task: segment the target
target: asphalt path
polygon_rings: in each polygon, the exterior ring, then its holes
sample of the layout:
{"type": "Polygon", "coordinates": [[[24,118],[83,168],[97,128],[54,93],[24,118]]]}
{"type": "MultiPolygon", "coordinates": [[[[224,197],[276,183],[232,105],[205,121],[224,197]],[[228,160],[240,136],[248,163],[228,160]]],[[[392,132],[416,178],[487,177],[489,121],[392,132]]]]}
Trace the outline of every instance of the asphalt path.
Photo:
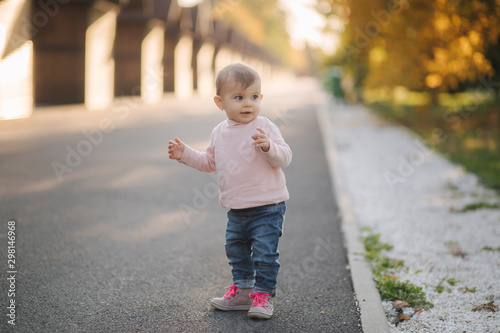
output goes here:
{"type": "Polygon", "coordinates": [[[213,127],[225,118],[221,112],[215,112],[211,101],[166,102],[149,108],[126,100],[109,111],[93,113],[61,108],[40,109],[29,119],[0,122],[0,235],[1,271],[0,296],[1,332],[259,332],[360,332],[359,320],[335,205],[331,193],[331,184],[310,90],[299,94],[276,94],[263,100],[264,113],[277,124],[293,152],[293,162],[285,171],[290,197],[280,247],[280,269],[274,317],[267,321],[249,320],[244,312],[224,312],[211,309],[210,298],[222,296],[231,282],[230,268],[224,253],[224,234],[227,213],[218,203],[214,175],[199,172],[168,159],[167,141],[175,136],[201,150],[208,142],[213,127]],[[7,273],[8,222],[15,220],[15,274],[7,273]],[[9,303],[15,300],[15,326],[8,323],[9,303]],[[16,295],[8,293],[13,281],[16,295]],[[5,279],[14,274],[15,281],[5,279]]]}

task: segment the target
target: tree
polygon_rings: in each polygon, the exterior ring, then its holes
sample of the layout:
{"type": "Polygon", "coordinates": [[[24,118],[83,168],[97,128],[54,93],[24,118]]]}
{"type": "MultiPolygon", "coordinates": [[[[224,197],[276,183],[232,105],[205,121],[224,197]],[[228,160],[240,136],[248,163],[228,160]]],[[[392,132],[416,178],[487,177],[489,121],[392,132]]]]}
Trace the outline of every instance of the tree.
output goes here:
{"type": "Polygon", "coordinates": [[[372,88],[403,86],[411,90],[448,91],[457,91],[464,82],[475,82],[479,77],[494,74],[494,69],[491,62],[484,54],[493,45],[497,45],[500,32],[500,8],[494,0],[392,0],[388,2],[380,0],[328,0],[332,8],[331,16],[340,12],[348,14],[341,18],[346,22],[342,33],[343,43],[336,60],[341,62],[355,74],[364,88],[372,88]],[[349,10],[335,10],[347,6],[349,10]]]}

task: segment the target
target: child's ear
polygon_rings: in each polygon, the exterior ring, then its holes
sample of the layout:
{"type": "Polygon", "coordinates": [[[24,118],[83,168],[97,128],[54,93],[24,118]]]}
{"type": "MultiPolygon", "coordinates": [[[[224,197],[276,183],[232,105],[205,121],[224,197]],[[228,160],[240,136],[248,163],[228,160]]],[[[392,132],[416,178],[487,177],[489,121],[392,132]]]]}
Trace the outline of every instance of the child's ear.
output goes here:
{"type": "Polygon", "coordinates": [[[216,95],[215,97],[214,95],[214,101],[218,108],[222,111],[223,109],[222,98],[220,96],[216,95]]]}
{"type": "Polygon", "coordinates": [[[260,95],[260,100],[262,100],[263,96],[263,94],[260,95]]]}

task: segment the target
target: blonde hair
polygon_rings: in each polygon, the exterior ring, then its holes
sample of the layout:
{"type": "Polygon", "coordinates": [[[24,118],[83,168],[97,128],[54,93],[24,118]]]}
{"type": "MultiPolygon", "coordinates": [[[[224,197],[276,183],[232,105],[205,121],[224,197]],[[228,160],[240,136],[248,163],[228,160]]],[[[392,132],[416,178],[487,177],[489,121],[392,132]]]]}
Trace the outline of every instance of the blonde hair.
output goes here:
{"type": "Polygon", "coordinates": [[[260,77],[257,71],[248,65],[241,63],[235,63],[227,66],[220,70],[216,78],[216,94],[220,96],[223,91],[224,86],[230,81],[233,81],[235,84],[239,84],[245,89],[255,82],[256,80],[260,81],[260,77]]]}

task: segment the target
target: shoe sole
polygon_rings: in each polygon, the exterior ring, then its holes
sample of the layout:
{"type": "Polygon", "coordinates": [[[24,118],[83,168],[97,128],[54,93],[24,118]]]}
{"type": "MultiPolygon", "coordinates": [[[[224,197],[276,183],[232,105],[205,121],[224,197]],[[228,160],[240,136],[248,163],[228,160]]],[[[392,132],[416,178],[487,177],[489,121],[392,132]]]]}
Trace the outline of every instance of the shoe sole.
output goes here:
{"type": "Polygon", "coordinates": [[[229,307],[223,306],[213,302],[211,302],[211,306],[215,308],[216,309],[224,311],[247,311],[250,309],[251,305],[241,305],[229,307]]]}
{"type": "Polygon", "coordinates": [[[272,316],[272,314],[270,315],[262,313],[254,312],[249,312],[248,315],[249,318],[256,319],[270,319],[272,316]]]}

